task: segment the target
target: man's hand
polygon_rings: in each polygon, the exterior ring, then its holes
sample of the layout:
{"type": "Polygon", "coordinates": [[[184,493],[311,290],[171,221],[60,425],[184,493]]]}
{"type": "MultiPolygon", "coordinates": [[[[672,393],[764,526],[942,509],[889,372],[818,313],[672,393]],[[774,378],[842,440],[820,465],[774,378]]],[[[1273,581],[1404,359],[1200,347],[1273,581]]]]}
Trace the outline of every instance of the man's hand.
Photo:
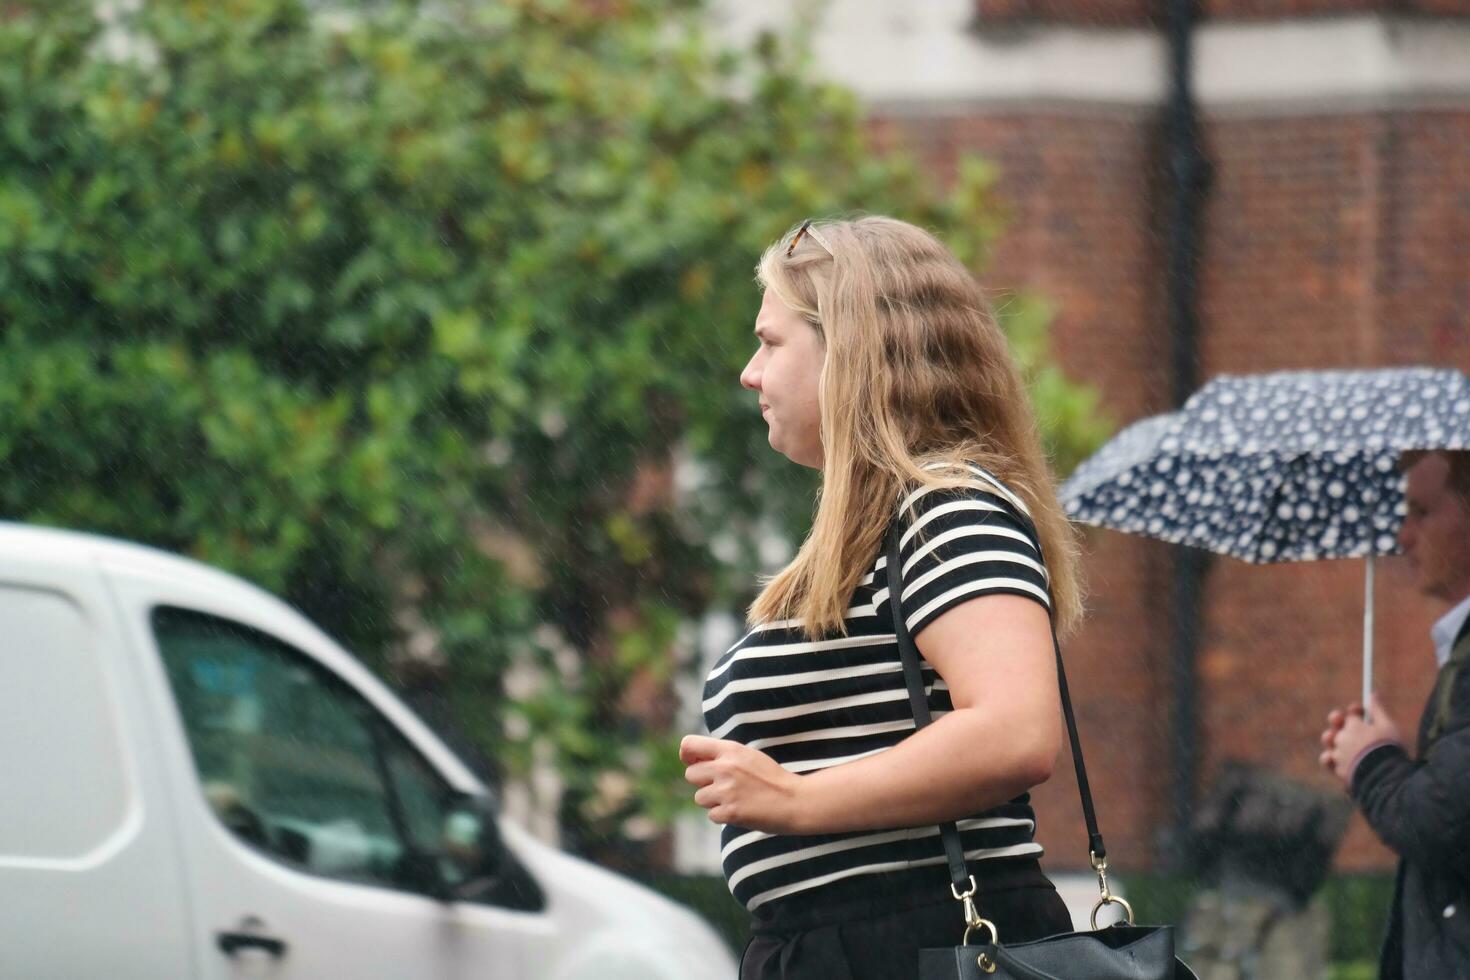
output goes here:
{"type": "Polygon", "coordinates": [[[686,767],[685,780],[697,787],[695,802],[709,811],[709,819],[716,824],[734,824],[744,828],[782,834],[800,833],[796,822],[800,814],[797,797],[802,777],[786,770],[764,753],[736,742],[689,734],[681,741],[679,754],[686,767]]]}
{"type": "Polygon", "coordinates": [[[1334,709],[1327,717],[1327,726],[1320,737],[1323,751],[1318,758],[1322,766],[1339,778],[1350,790],[1353,766],[1366,749],[1385,744],[1403,745],[1402,735],[1375,694],[1370,695],[1371,721],[1365,719],[1363,705],[1355,703],[1343,709],[1334,709]]]}

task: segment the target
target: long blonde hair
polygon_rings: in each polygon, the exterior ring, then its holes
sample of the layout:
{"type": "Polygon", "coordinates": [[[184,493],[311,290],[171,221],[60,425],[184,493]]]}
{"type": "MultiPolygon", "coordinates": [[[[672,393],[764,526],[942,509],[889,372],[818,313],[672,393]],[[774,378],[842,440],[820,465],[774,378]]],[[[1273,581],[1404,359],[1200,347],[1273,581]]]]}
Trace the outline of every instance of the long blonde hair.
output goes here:
{"type": "Polygon", "coordinates": [[[1082,607],[1075,535],[1058,503],[1021,376],[977,282],[952,252],[926,231],[893,218],[870,216],[854,220],[813,222],[821,240],[806,234],[787,257],[791,233],[767,249],[756,268],[759,283],[818,330],[826,349],[820,380],[822,479],[813,526],[794,559],[767,582],[748,613],[752,622],[798,620],[810,638],[845,629],[844,613],[860,579],[870,567],[905,491],[916,486],[954,487],[972,478],[963,464],[976,463],[1002,481],[1025,502],[1040,538],[1050,580],[1054,620],[1063,634],[1079,623],[1082,607]]]}

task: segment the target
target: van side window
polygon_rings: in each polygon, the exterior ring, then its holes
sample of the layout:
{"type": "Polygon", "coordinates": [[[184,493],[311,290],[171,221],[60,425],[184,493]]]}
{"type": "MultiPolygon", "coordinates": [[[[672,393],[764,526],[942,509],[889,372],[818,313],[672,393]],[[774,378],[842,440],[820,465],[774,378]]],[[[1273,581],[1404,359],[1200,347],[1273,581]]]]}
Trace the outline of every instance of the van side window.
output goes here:
{"type": "Polygon", "coordinates": [[[240,840],[298,868],[325,876],[416,891],[422,881],[423,855],[434,852],[451,790],[368,702],[328,670],[282,642],[250,628],[218,618],[162,606],[154,611],[152,625],[193,755],[203,794],[220,821],[240,840]]]}

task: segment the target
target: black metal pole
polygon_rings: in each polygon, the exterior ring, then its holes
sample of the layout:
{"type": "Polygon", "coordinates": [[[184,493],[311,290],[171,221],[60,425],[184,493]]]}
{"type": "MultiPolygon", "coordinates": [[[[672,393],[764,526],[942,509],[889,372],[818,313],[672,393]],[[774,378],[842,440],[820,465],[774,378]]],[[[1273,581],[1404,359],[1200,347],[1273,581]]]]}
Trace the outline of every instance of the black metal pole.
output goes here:
{"type": "MultiPolygon", "coordinates": [[[[1173,402],[1178,408],[1199,385],[1198,325],[1198,270],[1200,215],[1208,181],[1208,165],[1201,147],[1198,116],[1192,90],[1192,37],[1196,14],[1196,0],[1168,0],[1167,21],[1170,73],[1170,93],[1166,119],[1166,151],[1169,171],[1168,310],[1172,352],[1173,402]]],[[[1173,736],[1171,858],[1176,867],[1187,859],[1197,771],[1199,733],[1197,661],[1200,635],[1199,627],[1206,560],[1204,553],[1178,545],[1173,554],[1171,679],[1174,697],[1171,730],[1173,736]]]]}

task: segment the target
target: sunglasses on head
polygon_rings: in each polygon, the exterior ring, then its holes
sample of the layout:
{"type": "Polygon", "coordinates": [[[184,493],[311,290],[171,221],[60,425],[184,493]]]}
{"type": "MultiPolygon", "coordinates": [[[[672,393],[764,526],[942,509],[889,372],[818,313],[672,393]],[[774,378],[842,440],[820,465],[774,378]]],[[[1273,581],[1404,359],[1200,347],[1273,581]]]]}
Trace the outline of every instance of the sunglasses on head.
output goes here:
{"type": "Polygon", "coordinates": [[[835,253],[829,243],[813,225],[813,219],[808,218],[804,221],[793,236],[785,251],[786,257],[790,257],[801,239],[808,235],[826,250],[829,254],[835,257],[835,253]]]}

